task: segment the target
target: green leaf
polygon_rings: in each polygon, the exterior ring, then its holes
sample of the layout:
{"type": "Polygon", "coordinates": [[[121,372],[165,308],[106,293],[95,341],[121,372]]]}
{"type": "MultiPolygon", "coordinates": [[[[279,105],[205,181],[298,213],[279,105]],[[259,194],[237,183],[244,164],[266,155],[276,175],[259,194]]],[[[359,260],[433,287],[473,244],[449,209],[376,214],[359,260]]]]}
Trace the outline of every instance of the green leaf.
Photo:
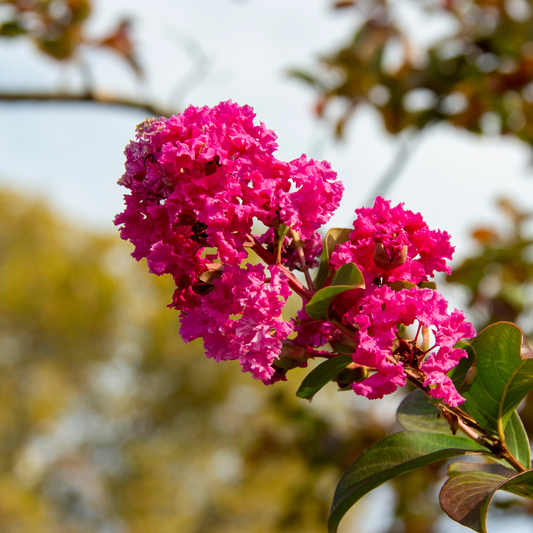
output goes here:
{"type": "Polygon", "coordinates": [[[348,263],[340,267],[336,272],[332,280],[332,285],[321,289],[315,293],[305,308],[306,312],[311,318],[320,319],[327,319],[328,315],[328,310],[330,305],[336,296],[346,291],[365,287],[364,280],[362,274],[358,268],[354,263],[348,263]]]}
{"type": "Polygon", "coordinates": [[[327,259],[321,258],[319,269],[316,277],[313,283],[316,290],[321,289],[325,283],[329,274],[329,260],[327,259]]]}
{"type": "Polygon", "coordinates": [[[290,231],[291,227],[282,223],[277,227],[278,238],[281,243],[283,243],[284,238],[285,238],[289,231],[290,231]]]}
{"type": "Polygon", "coordinates": [[[451,435],[451,430],[449,425],[446,421],[440,414],[439,410],[431,403],[423,392],[419,390],[415,390],[404,399],[397,410],[396,417],[398,423],[405,431],[416,431],[451,435]]]}
{"type": "Polygon", "coordinates": [[[418,284],[419,289],[420,288],[429,288],[435,290],[437,289],[437,285],[436,282],[427,281],[423,281],[418,284]]]}
{"type": "Polygon", "coordinates": [[[290,226],[288,226],[282,223],[280,225],[277,230],[278,236],[278,240],[276,256],[278,264],[279,263],[281,263],[281,258],[283,247],[283,243],[286,236],[290,230],[290,226]]]}
{"type": "Polygon", "coordinates": [[[522,422],[516,411],[514,411],[511,416],[508,423],[505,428],[505,442],[511,454],[528,470],[531,468],[531,461],[529,440],[522,422]]]}
{"type": "Polygon", "coordinates": [[[332,358],[322,363],[314,369],[305,377],[296,394],[297,397],[311,400],[315,394],[335,377],[350,364],[354,362],[351,355],[345,355],[332,358]]]}
{"type": "MultiPolygon", "coordinates": [[[[415,390],[406,397],[399,406],[396,416],[398,422],[402,428],[408,431],[421,431],[433,433],[451,434],[450,426],[440,414],[436,406],[429,402],[423,391],[415,390]]],[[[530,450],[528,437],[521,420],[515,410],[512,415],[505,429],[504,435],[506,444],[511,454],[528,470],[531,466],[530,450]]],[[[508,463],[503,459],[499,459],[495,457],[493,459],[508,467],[508,463]]]]}
{"type": "Polygon", "coordinates": [[[452,381],[455,387],[460,394],[466,393],[472,385],[477,375],[476,356],[475,351],[469,344],[459,341],[454,347],[463,349],[467,352],[468,356],[460,359],[459,364],[450,370],[447,375],[452,381]]]}
{"type": "Polygon", "coordinates": [[[468,412],[484,429],[503,439],[505,427],[516,407],[533,387],[533,353],[523,336],[522,331],[516,325],[506,322],[500,322],[486,328],[471,342],[476,354],[477,377],[468,391],[462,394],[467,401],[460,407],[468,412]]]}
{"type": "Polygon", "coordinates": [[[308,73],[301,70],[294,69],[290,69],[287,73],[289,76],[297,78],[309,84],[317,87],[322,89],[322,85],[316,77],[308,73]]]}
{"type": "Polygon", "coordinates": [[[366,494],[387,481],[407,472],[437,461],[460,455],[483,454],[487,453],[486,449],[468,438],[431,433],[407,432],[401,432],[389,436],[366,449],[348,469],[342,477],[337,487],[334,497],[328,525],[328,533],[336,533],[340,520],[353,505],[366,494]]]}
{"type": "Polygon", "coordinates": [[[496,491],[502,489],[524,497],[533,498],[533,470],[510,476],[513,472],[498,465],[476,465],[459,463],[453,465],[449,472],[451,476],[446,482],[440,492],[440,503],[443,510],[455,521],[480,533],[487,533],[486,524],[486,516],[490,502],[496,491]]]}
{"type": "Polygon", "coordinates": [[[338,268],[333,277],[331,283],[332,286],[350,286],[353,288],[364,288],[365,284],[363,276],[360,270],[355,263],[347,263],[338,268]]]}
{"type": "Polygon", "coordinates": [[[321,257],[319,270],[314,283],[316,290],[321,289],[329,276],[329,262],[331,254],[336,246],[349,240],[349,236],[352,230],[347,228],[331,228],[327,233],[324,239],[324,243],[321,257]]]}
{"type": "Polygon", "coordinates": [[[486,472],[504,477],[504,479],[508,479],[516,474],[516,472],[506,467],[499,465],[483,463],[473,463],[457,462],[449,465],[448,470],[448,476],[451,477],[455,475],[481,471],[486,472]]]}
{"type": "Polygon", "coordinates": [[[310,301],[305,308],[307,314],[312,318],[326,320],[328,316],[328,310],[330,305],[337,295],[338,295],[349,290],[353,290],[355,288],[351,286],[330,286],[320,290],[315,293],[310,301]]]}
{"type": "Polygon", "coordinates": [[[390,287],[392,290],[396,291],[400,291],[404,289],[410,289],[416,287],[416,284],[406,281],[396,281],[392,282],[387,282],[386,285],[390,287]]]}
{"type": "Polygon", "coordinates": [[[0,25],[0,36],[12,38],[21,35],[26,34],[27,30],[22,26],[20,24],[17,20],[12,20],[14,21],[9,21],[4,23],[0,25]]]}

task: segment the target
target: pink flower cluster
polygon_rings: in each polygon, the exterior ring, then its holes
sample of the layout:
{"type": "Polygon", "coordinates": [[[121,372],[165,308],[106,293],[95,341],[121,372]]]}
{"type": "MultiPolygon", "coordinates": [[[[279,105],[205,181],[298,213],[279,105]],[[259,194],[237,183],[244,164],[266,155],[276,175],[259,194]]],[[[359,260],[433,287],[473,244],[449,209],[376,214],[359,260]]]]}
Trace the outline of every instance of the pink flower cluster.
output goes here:
{"type": "Polygon", "coordinates": [[[404,210],[403,203],[391,208],[390,202],[378,197],[373,208],[363,208],[356,210],[357,218],[354,223],[354,230],[350,236],[350,240],[339,248],[332,257],[332,264],[338,266],[350,262],[356,263],[363,272],[367,286],[373,284],[378,276],[389,282],[398,281],[407,281],[417,284],[428,279],[436,272],[451,273],[451,268],[446,265],[446,259],[451,259],[454,249],[450,244],[450,237],[448,233],[437,230],[430,230],[420,214],[404,210]]]}
{"type": "Polygon", "coordinates": [[[375,369],[374,373],[362,381],[353,383],[354,391],[371,399],[380,398],[406,383],[405,365],[425,375],[424,385],[430,387],[431,394],[449,405],[455,406],[465,401],[458,393],[446,373],[458,363],[460,358],[466,356],[465,350],[453,348],[459,339],[474,337],[475,331],[461,311],[448,312],[448,304],[441,294],[432,288],[417,287],[435,272],[450,272],[445,260],[451,258],[453,252],[447,232],[430,231],[420,215],[403,209],[403,203],[393,208],[382,197],[376,199],[374,207],[359,209],[349,241],[337,247],[331,258],[331,266],[335,269],[346,263],[354,262],[364,274],[366,288],[346,293],[333,302],[335,311],[345,324],[352,326],[356,331],[354,340],[357,347],[353,355],[354,362],[375,369]],[[403,341],[398,334],[398,324],[418,327],[418,333],[413,341],[403,341]],[[425,328],[434,335],[433,346],[422,349],[417,342],[425,328]]]}
{"type": "MultiPolygon", "coordinates": [[[[343,343],[342,332],[328,322],[311,319],[302,309],[295,324],[281,319],[281,311],[291,292],[289,282],[304,298],[307,292],[286,269],[306,270],[316,265],[323,244],[317,230],[328,221],[340,201],[343,188],[328,163],[308,160],[305,155],[289,163],[274,158],[276,135],[262,124],[255,125],[253,109],[227,101],[212,108],[189,107],[182,115],[146,121],[138,126],[136,139],[126,147],[126,170],[119,183],[130,190],[125,196],[126,209],[114,219],[123,238],[133,242],[135,259],[146,258],[151,273],[172,275],[176,285],[172,306],[181,311],[181,334],[186,342],[202,336],[207,355],[217,360],[239,360],[244,370],[268,384],[285,377],[286,369],[303,363],[310,357],[330,354],[316,349],[329,342],[332,347],[343,343]],[[244,264],[252,247],[270,266],[244,264]],[[262,235],[252,236],[252,225],[259,221],[267,228],[262,235]],[[293,358],[289,365],[275,364],[283,352],[293,358]],[[289,342],[288,335],[294,330],[297,336],[289,342]]],[[[359,209],[349,241],[337,247],[329,258],[332,270],[354,262],[363,273],[366,288],[345,292],[334,301],[333,313],[353,330],[354,362],[372,369],[372,374],[353,385],[354,391],[370,398],[380,398],[406,383],[406,367],[422,375],[433,396],[455,406],[463,401],[446,374],[466,353],[454,347],[458,340],[476,334],[460,311],[448,312],[448,304],[438,291],[420,285],[436,272],[450,272],[445,262],[453,256],[447,232],[429,230],[421,216],[379,198],[372,209],[359,209]],[[399,336],[398,324],[418,327],[415,339],[408,341],[399,336]],[[427,344],[432,333],[432,348],[427,344]]]]}
{"type": "Polygon", "coordinates": [[[292,323],[284,321],[280,318],[282,309],[291,293],[286,276],[275,266],[269,266],[271,277],[267,284],[263,265],[248,265],[246,269],[228,267],[220,279],[214,281],[215,289],[204,296],[199,306],[183,314],[180,332],[183,339],[187,342],[203,336],[206,355],[218,361],[239,359],[244,371],[250,371],[254,378],[269,382],[273,376],[275,371],[271,365],[278,358],[282,348],[281,340],[286,338],[292,331],[292,323]]]}
{"type": "Polygon", "coordinates": [[[227,265],[238,266],[247,256],[245,245],[255,220],[275,229],[282,223],[299,232],[303,242],[317,239],[316,231],[328,220],[339,204],[343,189],[327,162],[308,161],[304,155],[288,164],[274,157],[276,135],[262,124],[255,126],[253,109],[247,105],[242,107],[229,101],[212,108],[188,107],[182,115],[146,121],[137,127],[137,139],[126,147],[126,170],[119,183],[132,191],[125,196],[126,210],[115,218],[115,225],[121,225],[121,236],[135,245],[134,258],[146,257],[150,270],[156,274],[171,273],[176,281],[175,308],[184,309],[194,298],[191,288],[214,259],[202,253],[206,246],[216,248],[216,259],[227,265]]]}
{"type": "MultiPolygon", "coordinates": [[[[188,340],[202,335],[209,356],[218,360],[236,359],[257,378],[267,380],[271,377],[271,363],[281,351],[280,340],[288,335],[293,326],[279,320],[281,310],[276,298],[286,299],[288,287],[280,272],[274,269],[268,282],[262,266],[241,268],[241,263],[247,258],[253,224],[259,221],[267,227],[268,236],[260,236],[261,243],[270,240],[273,255],[277,246],[277,228],[285,224],[299,234],[308,264],[312,265],[321,252],[321,242],[317,231],[330,217],[339,204],[344,189],[327,162],[308,161],[305,155],[289,163],[275,159],[276,135],[262,124],[254,124],[255,116],[251,107],[238,105],[228,100],[212,108],[191,106],[178,116],[148,120],[138,126],[136,138],[126,148],[126,170],[119,183],[130,190],[125,199],[126,209],[115,218],[115,224],[121,226],[121,238],[133,242],[135,259],[146,258],[150,271],[158,275],[170,273],[176,285],[172,306],[182,311],[182,334],[188,340]],[[228,318],[242,313],[238,321],[228,318]]],[[[289,246],[291,238],[287,237],[287,244],[281,255],[281,263],[298,268],[297,254],[289,246]]]]}
{"type": "Polygon", "coordinates": [[[354,362],[373,368],[377,371],[365,380],[353,384],[354,391],[371,399],[380,398],[395,391],[397,387],[406,385],[405,365],[418,369],[425,374],[424,386],[429,386],[433,397],[441,399],[448,405],[456,406],[464,401],[457,391],[446,373],[458,364],[460,358],[466,356],[466,352],[453,346],[463,337],[471,338],[475,335],[475,331],[462,312],[454,310],[450,315],[447,310],[448,304],[439,292],[430,288],[421,289],[417,288],[394,290],[385,285],[364,290],[360,298],[351,302],[351,306],[344,316],[345,322],[357,327],[356,340],[358,347],[353,356],[354,362]],[[434,337],[434,348],[426,354],[421,350],[416,342],[407,342],[401,341],[396,349],[399,339],[397,335],[398,324],[408,325],[417,324],[422,327],[432,330],[434,337]]]}

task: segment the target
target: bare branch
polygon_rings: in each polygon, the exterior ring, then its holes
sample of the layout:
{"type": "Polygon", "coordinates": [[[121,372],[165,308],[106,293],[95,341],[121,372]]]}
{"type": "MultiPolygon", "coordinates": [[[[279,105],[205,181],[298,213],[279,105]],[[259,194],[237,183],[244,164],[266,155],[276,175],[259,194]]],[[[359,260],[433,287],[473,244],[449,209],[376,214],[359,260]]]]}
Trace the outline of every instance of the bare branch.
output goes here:
{"type": "Polygon", "coordinates": [[[150,103],[137,100],[108,95],[88,93],[90,94],[81,94],[61,92],[37,92],[33,93],[13,92],[0,92],[0,102],[50,102],[73,103],[87,103],[106,106],[136,109],[143,111],[150,115],[157,116],[170,116],[178,110],[163,109],[150,103]]]}
{"type": "Polygon", "coordinates": [[[378,180],[369,194],[364,204],[365,206],[372,207],[377,196],[385,196],[393,184],[399,177],[410,156],[420,140],[424,129],[422,128],[410,134],[410,136],[400,141],[400,147],[392,163],[383,175],[378,180]]]}

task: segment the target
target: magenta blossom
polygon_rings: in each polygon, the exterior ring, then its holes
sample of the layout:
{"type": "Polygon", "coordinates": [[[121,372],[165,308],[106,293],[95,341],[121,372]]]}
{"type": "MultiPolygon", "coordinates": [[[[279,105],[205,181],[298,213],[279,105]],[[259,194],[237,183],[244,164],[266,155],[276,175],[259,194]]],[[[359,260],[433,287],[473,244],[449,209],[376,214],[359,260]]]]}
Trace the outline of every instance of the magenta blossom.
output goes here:
{"type": "Polygon", "coordinates": [[[381,398],[406,383],[405,367],[409,366],[424,377],[424,385],[430,387],[430,394],[454,407],[464,401],[446,375],[449,370],[457,365],[460,358],[467,355],[464,350],[453,348],[459,339],[474,337],[475,331],[461,311],[448,312],[448,304],[440,293],[430,288],[419,288],[414,285],[424,282],[435,272],[451,272],[445,261],[451,258],[453,250],[449,243],[449,235],[445,232],[429,230],[421,215],[403,209],[402,203],[394,208],[380,196],[372,209],[359,209],[349,241],[337,247],[331,258],[331,265],[337,268],[352,261],[361,269],[367,287],[341,295],[334,303],[334,310],[344,323],[354,328],[356,348],[353,355],[354,362],[371,368],[375,372],[362,381],[353,384],[354,391],[371,399],[381,398]],[[409,342],[398,335],[398,324],[418,327],[417,337],[409,342]],[[432,332],[435,339],[434,346],[420,347],[420,331],[432,332]]]}
{"type": "Polygon", "coordinates": [[[375,282],[376,278],[385,281],[407,281],[417,284],[428,279],[436,272],[451,273],[451,268],[445,264],[447,259],[451,259],[454,249],[450,244],[450,237],[448,233],[437,230],[430,230],[420,214],[405,210],[402,203],[392,208],[390,202],[378,197],[373,208],[363,208],[356,210],[357,216],[349,241],[339,247],[332,255],[331,264],[337,267],[350,262],[356,263],[363,272],[367,286],[375,282]]]}
{"type": "Polygon", "coordinates": [[[268,284],[263,265],[247,265],[246,269],[227,267],[221,278],[214,281],[214,288],[203,296],[198,306],[188,309],[181,314],[181,336],[187,342],[203,336],[206,355],[218,361],[238,359],[244,370],[251,373],[255,378],[269,383],[275,372],[272,363],[278,358],[282,348],[282,342],[291,332],[293,328],[292,323],[281,320],[281,311],[291,292],[286,278],[276,266],[268,267],[271,277],[268,284]]]}
{"type": "Polygon", "coordinates": [[[182,115],[148,120],[137,127],[137,138],[126,147],[126,170],[119,183],[130,190],[125,197],[126,209],[114,219],[123,238],[133,242],[135,259],[146,258],[151,273],[172,275],[176,286],[172,306],[182,311],[180,333],[186,342],[202,336],[207,355],[217,360],[236,360],[257,379],[269,384],[285,377],[287,369],[305,365],[308,357],[334,357],[338,348],[343,354],[352,349],[354,363],[371,369],[352,385],[356,393],[378,399],[402,386],[413,371],[433,396],[454,407],[463,401],[447,374],[467,353],[454,347],[460,338],[474,336],[474,330],[460,311],[448,312],[448,303],[426,283],[435,272],[450,272],[446,262],[453,255],[448,233],[429,229],[421,216],[378,197],[373,208],[359,208],[349,240],[332,251],[325,286],[332,282],[331,272],[348,263],[355,263],[364,276],[365,288],[348,290],[333,300],[330,310],[331,321],[313,319],[302,310],[294,322],[285,322],[280,314],[292,289],[307,302],[316,291],[309,269],[318,265],[323,245],[318,231],[338,208],[343,188],[328,163],[308,160],[305,155],[288,163],[275,159],[276,135],[262,124],[256,125],[252,108],[227,101],[212,108],[188,107],[182,115]],[[242,266],[251,250],[268,265],[269,277],[261,264],[242,266]],[[399,325],[418,327],[415,339],[407,340],[399,335],[399,325]],[[258,221],[266,228],[261,235],[252,236],[252,228],[258,221]],[[302,270],[307,287],[289,271],[302,270]],[[327,343],[335,352],[319,350],[327,343]]]}
{"type": "Polygon", "coordinates": [[[456,310],[449,314],[447,310],[448,304],[441,294],[436,290],[415,288],[396,291],[385,285],[380,287],[373,286],[359,299],[355,301],[344,317],[344,321],[357,328],[356,339],[358,346],[353,356],[354,362],[376,369],[375,373],[363,381],[353,384],[354,391],[373,400],[395,391],[397,387],[405,384],[406,376],[404,367],[409,366],[425,374],[424,386],[429,386],[431,395],[452,406],[456,406],[465,400],[458,394],[446,373],[458,364],[460,358],[467,355],[464,350],[452,348],[463,337],[470,338],[475,335],[475,331],[462,312],[456,310]],[[409,341],[399,338],[397,324],[418,326],[417,338],[409,341]],[[426,328],[435,336],[434,345],[421,349],[421,328],[426,328]]]}
{"type": "Polygon", "coordinates": [[[273,155],[277,147],[275,133],[261,124],[255,125],[252,107],[238,105],[228,101],[211,108],[189,106],[182,115],[148,120],[138,126],[136,139],[126,147],[126,170],[119,183],[131,191],[125,196],[126,210],[115,218],[115,224],[121,226],[121,237],[134,243],[136,259],[147,258],[150,271],[157,274],[170,273],[176,281],[175,308],[184,309],[189,299],[197,302],[195,285],[215,260],[236,267],[247,257],[246,248],[254,222],[258,221],[274,229],[284,223],[299,233],[303,242],[312,240],[311,253],[316,247],[316,230],[329,219],[339,204],[343,188],[328,163],[309,160],[304,156],[290,163],[278,160],[273,155]],[[214,248],[214,258],[206,259],[204,253],[206,247],[214,248]]]}
{"type": "MultiPolygon", "coordinates": [[[[315,232],[310,235],[308,239],[304,241],[302,247],[306,265],[309,269],[319,266],[319,259],[323,248],[322,239],[319,233],[315,232]]],[[[297,251],[294,240],[290,235],[285,235],[281,248],[281,263],[290,270],[303,270],[302,260],[297,251]]],[[[256,237],[259,242],[265,245],[267,250],[275,256],[277,252],[278,240],[277,229],[271,228],[262,235],[256,237]]]]}

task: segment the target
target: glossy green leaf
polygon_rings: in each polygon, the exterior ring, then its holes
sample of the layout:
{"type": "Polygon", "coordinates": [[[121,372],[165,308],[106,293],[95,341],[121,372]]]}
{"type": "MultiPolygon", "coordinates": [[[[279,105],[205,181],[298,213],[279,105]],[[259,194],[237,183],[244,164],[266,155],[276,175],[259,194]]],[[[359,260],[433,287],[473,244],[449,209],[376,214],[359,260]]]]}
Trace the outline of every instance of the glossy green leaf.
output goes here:
{"type": "Polygon", "coordinates": [[[428,281],[423,281],[418,284],[419,289],[420,288],[429,288],[435,290],[437,289],[437,285],[436,282],[428,281]]]}
{"type": "Polygon", "coordinates": [[[331,283],[332,286],[350,286],[353,288],[364,288],[365,284],[363,276],[360,270],[355,263],[347,263],[338,268],[333,277],[331,283]]]}
{"type": "Polygon", "coordinates": [[[466,393],[472,385],[477,375],[476,356],[475,351],[469,344],[459,341],[455,346],[455,348],[463,348],[469,356],[461,358],[457,366],[456,366],[449,371],[447,375],[452,381],[455,387],[460,394],[466,393]]]}
{"type": "Polygon", "coordinates": [[[522,422],[516,411],[514,411],[511,416],[505,428],[505,442],[511,454],[528,470],[531,468],[531,460],[529,440],[522,422]]]}
{"type": "Polygon", "coordinates": [[[335,298],[335,297],[344,292],[355,289],[351,286],[328,286],[315,293],[310,301],[305,308],[307,314],[312,318],[324,320],[328,318],[328,310],[330,305],[335,298]]]}
{"type": "Polygon", "coordinates": [[[336,272],[332,280],[332,285],[321,289],[315,293],[310,301],[305,308],[306,312],[311,318],[320,319],[327,319],[328,315],[328,309],[335,297],[344,292],[359,288],[364,288],[365,284],[362,274],[358,268],[354,263],[348,263],[340,267],[336,272]]]}
{"type": "Polygon", "coordinates": [[[500,322],[486,328],[471,342],[476,354],[477,377],[467,392],[462,394],[467,400],[461,407],[465,410],[486,430],[502,438],[505,427],[515,409],[528,392],[533,389],[533,353],[518,326],[507,322],[500,322]]]}
{"type": "Polygon", "coordinates": [[[416,284],[411,282],[405,281],[396,281],[392,282],[387,282],[386,285],[390,287],[392,290],[399,291],[405,289],[410,289],[416,287],[416,284]]]}
{"type": "MultiPolygon", "coordinates": [[[[431,403],[422,391],[416,390],[408,395],[402,402],[399,407],[396,415],[397,421],[404,430],[411,431],[417,431],[446,434],[450,435],[452,433],[449,425],[440,413],[436,406],[431,403]]],[[[518,414],[514,411],[505,429],[505,442],[510,452],[525,468],[529,469],[531,464],[529,441],[523,425],[518,414]]],[[[509,467],[508,463],[503,459],[499,459],[493,458],[507,467],[509,467]]]]}
{"type": "Polygon", "coordinates": [[[300,386],[296,394],[297,397],[311,400],[315,394],[350,364],[353,362],[351,355],[346,355],[344,356],[340,356],[329,359],[320,364],[307,375],[300,386]]]}
{"type": "Polygon", "coordinates": [[[449,425],[446,421],[440,414],[439,410],[431,403],[423,392],[419,390],[415,390],[404,399],[397,410],[396,417],[397,421],[402,428],[407,431],[414,431],[446,434],[451,435],[452,433],[449,425]]]}
{"type": "Polygon", "coordinates": [[[502,489],[524,497],[533,498],[533,471],[528,471],[521,474],[509,475],[514,473],[508,469],[504,468],[499,465],[475,465],[462,463],[453,465],[450,471],[451,476],[444,485],[440,494],[440,503],[442,508],[450,518],[479,533],[487,533],[486,524],[486,516],[490,502],[496,491],[502,489]]]}
{"type": "Polygon", "coordinates": [[[346,228],[331,228],[327,233],[324,239],[324,243],[321,257],[319,270],[314,283],[316,290],[321,289],[329,276],[329,262],[331,254],[336,246],[349,240],[349,235],[353,230],[346,228]]]}
{"type": "Polygon", "coordinates": [[[316,290],[320,290],[325,283],[329,274],[329,260],[325,259],[321,259],[319,269],[316,277],[313,283],[316,290]]]}
{"type": "Polygon", "coordinates": [[[456,456],[487,453],[486,449],[468,438],[433,433],[401,432],[389,436],[366,449],[348,469],[342,477],[337,487],[334,497],[328,525],[328,533],[336,533],[340,520],[353,505],[366,494],[387,481],[407,472],[434,462],[456,456]]]}

